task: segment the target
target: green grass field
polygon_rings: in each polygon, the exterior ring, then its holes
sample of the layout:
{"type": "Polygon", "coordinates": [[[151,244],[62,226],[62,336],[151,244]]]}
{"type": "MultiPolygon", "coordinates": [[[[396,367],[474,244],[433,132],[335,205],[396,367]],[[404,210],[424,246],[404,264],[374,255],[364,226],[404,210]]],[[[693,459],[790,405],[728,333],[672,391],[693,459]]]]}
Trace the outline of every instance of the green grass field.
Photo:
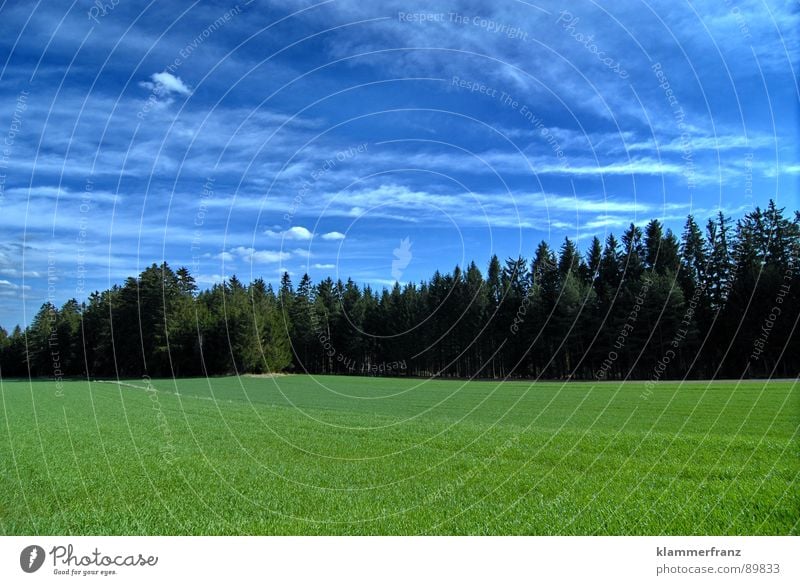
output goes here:
{"type": "Polygon", "coordinates": [[[659,383],[648,400],[641,397],[644,383],[559,383],[430,381],[341,377],[284,376],[151,381],[129,380],[129,384],[66,382],[60,397],[54,382],[2,381],[2,431],[0,435],[0,533],[16,534],[800,534],[799,449],[800,391],[794,382],[659,383]]]}

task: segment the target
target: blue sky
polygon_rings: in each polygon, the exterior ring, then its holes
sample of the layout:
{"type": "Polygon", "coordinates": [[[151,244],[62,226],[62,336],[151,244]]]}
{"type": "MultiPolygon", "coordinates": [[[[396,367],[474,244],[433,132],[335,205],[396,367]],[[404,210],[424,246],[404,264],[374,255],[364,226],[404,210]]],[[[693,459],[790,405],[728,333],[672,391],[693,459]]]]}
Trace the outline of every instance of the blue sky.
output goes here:
{"type": "Polygon", "coordinates": [[[720,209],[735,217],[772,197],[792,211],[798,205],[798,69],[800,14],[797,2],[621,2],[602,8],[591,2],[559,3],[357,1],[299,2],[104,2],[71,3],[2,2],[0,13],[0,326],[27,322],[46,299],[58,303],[122,281],[155,261],[189,266],[203,287],[234,273],[246,281],[258,276],[275,283],[284,269],[297,281],[307,270],[315,281],[330,275],[378,285],[417,280],[475,259],[483,269],[491,254],[529,257],[542,238],[558,248],[566,234],[580,242],[656,217],[679,232],[688,212],[703,220],[720,209]]]}

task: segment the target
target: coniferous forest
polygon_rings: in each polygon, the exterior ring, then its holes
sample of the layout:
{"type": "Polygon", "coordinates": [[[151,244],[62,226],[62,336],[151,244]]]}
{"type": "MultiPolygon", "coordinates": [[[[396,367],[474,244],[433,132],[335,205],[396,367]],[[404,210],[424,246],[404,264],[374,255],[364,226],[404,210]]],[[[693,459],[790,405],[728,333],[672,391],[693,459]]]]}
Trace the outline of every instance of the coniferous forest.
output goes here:
{"type": "Polygon", "coordinates": [[[766,210],[757,208],[735,222],[721,213],[701,224],[689,215],[680,235],[653,219],[643,227],[631,225],[621,234],[592,239],[583,251],[567,237],[557,250],[542,241],[528,258],[491,258],[484,272],[476,263],[433,274],[429,280],[380,290],[328,278],[315,284],[306,274],[296,283],[285,273],[277,290],[260,278],[247,285],[234,276],[201,292],[188,269],[155,264],[110,290],[93,293],[85,303],[72,299],[59,308],[45,303],[27,329],[0,330],[0,376],[5,377],[91,377],[188,376],[275,372],[480,378],[635,379],[794,377],[800,373],[800,344],[797,332],[800,295],[800,212],[789,215],[771,201],[766,210]]]}

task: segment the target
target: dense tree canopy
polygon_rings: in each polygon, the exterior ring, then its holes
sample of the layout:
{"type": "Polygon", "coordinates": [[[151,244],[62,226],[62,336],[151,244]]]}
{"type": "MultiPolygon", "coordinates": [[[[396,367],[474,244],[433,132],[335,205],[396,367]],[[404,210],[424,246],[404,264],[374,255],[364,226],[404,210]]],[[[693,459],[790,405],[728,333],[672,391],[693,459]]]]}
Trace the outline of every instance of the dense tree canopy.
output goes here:
{"type": "Polygon", "coordinates": [[[380,290],[328,278],[316,284],[305,274],[295,287],[286,273],[277,291],[260,279],[246,285],[235,277],[200,292],[187,269],[154,264],[121,286],[92,294],[84,304],[72,299],[59,309],[46,302],[27,329],[0,330],[0,372],[1,376],[92,377],[180,376],[283,371],[374,375],[609,379],[686,377],[797,376],[800,371],[800,349],[796,332],[800,291],[800,213],[790,218],[771,201],[766,210],[757,208],[734,224],[722,212],[708,222],[704,232],[690,215],[680,238],[654,219],[643,228],[630,224],[619,240],[611,233],[603,242],[593,237],[584,255],[568,237],[556,252],[544,241],[535,248],[532,259],[491,257],[485,277],[474,262],[446,273],[436,272],[429,280],[380,290]]]}

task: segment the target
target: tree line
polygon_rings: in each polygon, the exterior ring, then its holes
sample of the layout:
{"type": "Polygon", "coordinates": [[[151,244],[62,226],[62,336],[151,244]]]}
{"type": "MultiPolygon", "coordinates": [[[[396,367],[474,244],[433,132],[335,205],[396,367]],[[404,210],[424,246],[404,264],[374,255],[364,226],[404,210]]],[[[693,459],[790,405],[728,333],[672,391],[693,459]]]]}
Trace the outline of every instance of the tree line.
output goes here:
{"type": "Polygon", "coordinates": [[[46,302],[26,329],[0,330],[0,375],[7,377],[112,377],[221,375],[231,373],[299,372],[334,374],[499,378],[510,377],[602,380],[760,376],[795,377],[800,373],[800,348],[796,331],[800,301],[800,211],[789,217],[772,200],[766,209],[756,208],[735,222],[721,212],[701,227],[690,214],[679,237],[654,219],[641,228],[632,224],[618,238],[610,233],[603,243],[595,236],[584,253],[567,237],[557,251],[542,241],[530,258],[490,259],[485,276],[474,262],[446,273],[435,272],[429,280],[379,289],[328,278],[314,284],[306,273],[295,286],[286,272],[277,290],[260,278],[247,285],[234,276],[201,292],[188,269],[155,264],[111,289],[91,294],[86,303],[71,299],[60,308],[46,302]]]}

